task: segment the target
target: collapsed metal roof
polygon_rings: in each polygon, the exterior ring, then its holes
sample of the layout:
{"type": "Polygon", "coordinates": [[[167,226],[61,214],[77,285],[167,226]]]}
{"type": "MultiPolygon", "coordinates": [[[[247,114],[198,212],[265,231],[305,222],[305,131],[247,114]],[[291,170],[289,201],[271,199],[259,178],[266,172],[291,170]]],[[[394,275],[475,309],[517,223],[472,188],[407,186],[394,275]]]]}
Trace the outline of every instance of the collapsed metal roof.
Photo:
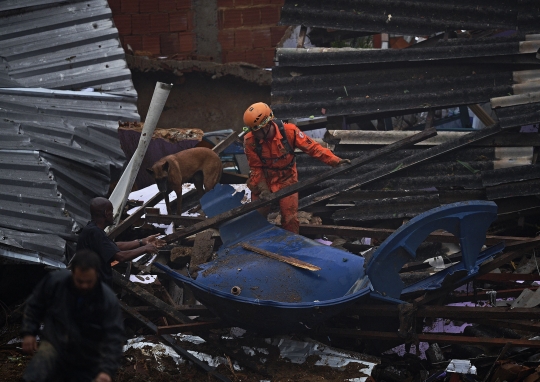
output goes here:
{"type": "MultiPolygon", "coordinates": [[[[375,117],[409,114],[433,108],[442,108],[488,102],[493,98],[518,96],[522,98],[524,94],[539,92],[540,60],[536,60],[536,52],[540,46],[540,35],[529,35],[524,37],[440,40],[434,47],[380,50],[317,48],[313,49],[278,49],[277,54],[279,66],[273,70],[272,95],[272,105],[275,112],[280,118],[292,118],[330,116],[368,116],[375,117]]],[[[500,104],[496,110],[497,114],[502,113],[501,126],[509,127],[540,122],[536,112],[539,104],[535,103],[532,111],[515,120],[509,117],[516,115],[512,111],[502,110],[507,106],[500,104]]]]}
{"type": "MultiPolygon", "coordinates": [[[[5,233],[0,245],[7,253],[28,251],[55,261],[62,261],[66,240],[75,240],[75,234],[89,219],[89,202],[93,197],[107,194],[111,179],[119,174],[125,162],[117,135],[118,121],[140,121],[136,106],[137,97],[112,18],[111,11],[106,0],[74,1],[28,1],[0,1],[0,185],[0,228],[5,233]],[[44,243],[41,247],[32,246],[32,241],[44,243]]],[[[30,261],[28,257],[10,257],[24,261],[30,261]]]]}
{"type": "Polygon", "coordinates": [[[391,33],[406,35],[422,35],[451,30],[496,29],[508,29],[529,32],[537,30],[540,23],[540,4],[535,0],[523,0],[519,1],[505,0],[454,0],[450,2],[435,0],[411,1],[381,0],[343,0],[339,1],[309,0],[286,0],[281,12],[280,25],[301,25],[342,30],[391,33]]]}

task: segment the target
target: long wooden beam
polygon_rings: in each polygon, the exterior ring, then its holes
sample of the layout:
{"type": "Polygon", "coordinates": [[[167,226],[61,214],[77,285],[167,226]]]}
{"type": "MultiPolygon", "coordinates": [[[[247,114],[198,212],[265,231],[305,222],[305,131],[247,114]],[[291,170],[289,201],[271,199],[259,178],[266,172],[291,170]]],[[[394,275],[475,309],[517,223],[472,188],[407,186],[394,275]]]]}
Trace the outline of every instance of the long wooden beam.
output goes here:
{"type": "MultiPolygon", "coordinates": [[[[369,228],[331,225],[300,225],[300,234],[305,235],[322,235],[327,234],[353,238],[357,238],[368,237],[383,240],[395,232],[396,230],[379,228],[369,228]]],[[[485,245],[493,245],[505,241],[507,244],[521,242],[533,239],[529,237],[501,236],[487,235],[485,245]]],[[[425,240],[431,242],[454,243],[459,243],[459,239],[452,234],[447,232],[432,232],[425,240]]]]}
{"type": "MultiPolygon", "coordinates": [[[[452,319],[468,319],[472,318],[493,319],[531,319],[538,318],[539,314],[539,310],[530,308],[514,308],[514,309],[502,307],[472,307],[450,306],[437,306],[420,306],[416,312],[417,317],[443,318],[452,319]]],[[[354,314],[363,317],[399,317],[399,307],[396,305],[359,305],[350,309],[354,314]]]]}
{"type": "Polygon", "coordinates": [[[399,141],[392,144],[370,152],[363,156],[355,159],[348,165],[342,165],[305,180],[292,185],[272,194],[268,200],[259,200],[251,202],[195,224],[165,237],[164,240],[169,243],[235,218],[262,207],[269,205],[274,202],[333,177],[351,170],[382,156],[387,155],[395,151],[412,145],[436,135],[437,131],[433,128],[421,132],[404,140],[399,141]]]}
{"type": "Polygon", "coordinates": [[[174,325],[162,326],[157,327],[157,335],[166,334],[173,334],[182,333],[188,331],[197,330],[195,331],[214,329],[223,326],[223,323],[219,320],[214,320],[210,321],[196,322],[191,323],[174,325]]]}
{"type": "Polygon", "coordinates": [[[351,190],[370,183],[396,172],[401,171],[430,159],[443,155],[480,140],[497,134],[502,131],[501,126],[497,124],[492,126],[466,135],[454,140],[446,142],[434,147],[427,149],[403,159],[386,165],[382,165],[377,169],[354,178],[345,184],[336,185],[320,191],[303,198],[299,202],[299,208],[301,209],[322,201],[327,200],[343,192],[351,190]]]}
{"type": "MultiPolygon", "coordinates": [[[[498,346],[505,346],[508,342],[517,347],[540,348],[540,340],[513,339],[503,338],[472,337],[457,335],[448,335],[425,333],[417,335],[418,340],[422,342],[438,343],[459,344],[498,346]]],[[[317,334],[328,335],[333,335],[343,337],[366,339],[394,341],[404,342],[397,332],[385,332],[369,331],[345,329],[324,328],[317,331],[317,334]]]]}
{"type": "Polygon", "coordinates": [[[162,200],[164,196],[160,193],[158,193],[140,207],[133,213],[119,224],[112,229],[108,234],[109,238],[113,239],[115,238],[127,229],[144,214],[145,208],[154,206],[162,200]]]}

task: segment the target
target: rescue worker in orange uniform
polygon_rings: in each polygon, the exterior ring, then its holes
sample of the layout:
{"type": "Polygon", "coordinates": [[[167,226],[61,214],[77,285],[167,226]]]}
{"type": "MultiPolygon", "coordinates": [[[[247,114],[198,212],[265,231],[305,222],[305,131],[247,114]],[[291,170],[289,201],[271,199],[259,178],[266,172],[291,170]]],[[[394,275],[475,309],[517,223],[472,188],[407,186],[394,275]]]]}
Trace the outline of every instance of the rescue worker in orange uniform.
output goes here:
{"type": "MultiPolygon", "coordinates": [[[[260,102],[252,105],[245,111],[243,121],[250,130],[244,137],[244,148],[251,171],[247,184],[252,193],[252,200],[260,199],[265,200],[269,198],[271,194],[297,182],[298,178],[294,149],[298,148],[315,158],[331,166],[337,166],[344,163],[350,163],[349,159],[342,159],[333,154],[331,150],[324,148],[298,129],[296,125],[288,123],[284,123],[280,120],[274,118],[273,112],[267,104],[260,102]]],[[[298,205],[298,192],[280,200],[280,209],[282,221],[282,228],[298,234],[299,230],[299,223],[297,215],[298,205]]]]}

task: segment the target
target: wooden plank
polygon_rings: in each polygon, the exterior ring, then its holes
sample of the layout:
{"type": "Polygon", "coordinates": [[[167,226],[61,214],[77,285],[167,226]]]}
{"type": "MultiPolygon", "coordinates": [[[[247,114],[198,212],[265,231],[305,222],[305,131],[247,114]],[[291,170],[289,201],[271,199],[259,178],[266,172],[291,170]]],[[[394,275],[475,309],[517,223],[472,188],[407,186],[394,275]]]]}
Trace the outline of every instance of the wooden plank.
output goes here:
{"type": "Polygon", "coordinates": [[[506,273],[488,273],[477,277],[476,276],[476,280],[479,280],[495,282],[505,282],[526,281],[536,281],[540,280],[540,275],[536,274],[528,274],[506,273]]]}
{"type": "MultiPolygon", "coordinates": [[[[450,303],[474,301],[485,301],[490,299],[489,291],[477,291],[476,294],[472,293],[466,293],[454,294],[450,296],[446,299],[446,303],[450,303]]],[[[520,288],[516,288],[500,290],[497,290],[496,293],[497,298],[503,298],[518,297],[525,289],[529,289],[533,291],[537,291],[538,287],[522,287],[520,288]]]]}
{"type": "Polygon", "coordinates": [[[138,219],[144,214],[147,207],[153,207],[163,199],[163,194],[158,193],[140,207],[133,213],[110,231],[107,236],[113,240],[119,235],[127,229],[138,219]]]}
{"type": "MultiPolygon", "coordinates": [[[[471,337],[456,335],[446,335],[426,333],[417,334],[417,339],[422,342],[438,343],[478,345],[495,346],[504,346],[510,341],[514,347],[540,348],[540,340],[513,339],[503,338],[471,337]]],[[[326,335],[333,335],[343,337],[366,339],[379,340],[396,341],[403,343],[404,339],[400,337],[398,333],[388,332],[367,331],[346,329],[322,328],[324,329],[317,330],[317,334],[326,335]]]]}
{"type": "Polygon", "coordinates": [[[150,223],[163,224],[168,224],[173,223],[177,226],[181,225],[184,226],[189,226],[202,221],[206,219],[203,217],[198,217],[175,215],[153,215],[147,214],[145,218],[146,222],[150,223]]]}
{"type": "Polygon", "coordinates": [[[473,104],[468,106],[471,110],[480,120],[485,126],[489,126],[495,124],[495,122],[485,111],[480,105],[476,104],[473,104]]]}
{"type": "Polygon", "coordinates": [[[284,256],[259,248],[253,246],[245,243],[242,244],[242,248],[265,256],[294,266],[312,271],[316,271],[321,270],[321,268],[312,264],[290,257],[284,256]]]}
{"type": "Polygon", "coordinates": [[[497,134],[502,131],[500,124],[496,125],[471,133],[454,140],[445,142],[437,146],[419,152],[401,160],[393,162],[389,164],[381,166],[377,169],[354,178],[345,184],[336,185],[315,193],[303,198],[299,201],[299,209],[305,208],[319,202],[330,199],[342,192],[348,191],[373,182],[386,176],[395,173],[437,157],[451,152],[475,142],[497,134]]]}
{"type": "Polygon", "coordinates": [[[227,221],[243,215],[247,213],[268,205],[282,198],[298,192],[322,181],[351,170],[375,159],[429,138],[437,134],[435,129],[429,129],[421,132],[413,136],[377,150],[374,150],[363,156],[355,159],[348,165],[342,165],[305,180],[292,185],[272,194],[268,200],[259,200],[249,203],[243,205],[221,214],[197,223],[190,227],[185,228],[165,237],[164,240],[169,243],[188,236],[227,221]]]}
{"type": "Polygon", "coordinates": [[[219,320],[212,320],[214,321],[196,322],[176,325],[160,326],[157,327],[157,335],[168,334],[174,334],[186,332],[195,330],[199,331],[200,330],[207,330],[222,327],[223,323],[219,320]]]}
{"type": "MultiPolygon", "coordinates": [[[[343,226],[331,225],[310,225],[300,224],[300,234],[305,235],[322,235],[327,234],[353,238],[357,238],[368,237],[383,240],[385,239],[395,232],[396,230],[379,228],[370,228],[343,226]]],[[[507,244],[521,242],[534,239],[529,237],[501,236],[487,235],[485,245],[493,245],[505,241],[507,244]]],[[[452,234],[447,232],[432,232],[426,239],[428,242],[459,243],[459,239],[452,234]]]]}
{"type": "MultiPolygon", "coordinates": [[[[176,307],[176,310],[187,316],[201,316],[210,317],[214,316],[205,306],[201,305],[181,305],[176,307]]],[[[160,312],[160,310],[153,306],[140,306],[138,307],[132,307],[132,309],[144,314],[152,314],[156,312],[160,312]]]]}
{"type": "MultiPolygon", "coordinates": [[[[449,319],[471,319],[475,318],[488,319],[531,319],[538,318],[539,312],[537,309],[523,308],[489,307],[473,307],[451,306],[430,306],[419,306],[416,312],[416,317],[444,318],[449,319]]],[[[359,305],[351,308],[351,312],[362,317],[399,317],[399,307],[396,305],[359,305]]]]}
{"type": "Polygon", "coordinates": [[[222,141],[215,145],[212,149],[215,153],[219,155],[222,152],[228,147],[237,139],[241,139],[245,134],[245,132],[241,131],[240,132],[236,131],[234,131],[222,141]]]}
{"type": "Polygon", "coordinates": [[[475,322],[485,325],[490,326],[497,328],[509,328],[519,330],[528,331],[536,333],[540,333],[540,323],[528,320],[511,320],[489,319],[479,319],[475,322]]]}
{"type": "MultiPolygon", "coordinates": [[[[161,334],[160,337],[180,355],[195,364],[195,365],[215,378],[223,382],[231,382],[228,378],[216,372],[214,367],[210,366],[193,355],[183,348],[178,345],[173,337],[167,334],[161,334]]],[[[157,334],[158,334],[158,327],[139,313],[131,308],[124,302],[120,300],[120,305],[123,310],[144,325],[157,334]]]]}
{"type": "Polygon", "coordinates": [[[152,306],[161,311],[165,317],[179,323],[189,323],[193,321],[186,315],[173,308],[173,307],[160,299],[154,296],[135,283],[126,280],[121,274],[114,270],[113,271],[113,282],[118,285],[128,292],[139,298],[147,304],[152,306]]]}

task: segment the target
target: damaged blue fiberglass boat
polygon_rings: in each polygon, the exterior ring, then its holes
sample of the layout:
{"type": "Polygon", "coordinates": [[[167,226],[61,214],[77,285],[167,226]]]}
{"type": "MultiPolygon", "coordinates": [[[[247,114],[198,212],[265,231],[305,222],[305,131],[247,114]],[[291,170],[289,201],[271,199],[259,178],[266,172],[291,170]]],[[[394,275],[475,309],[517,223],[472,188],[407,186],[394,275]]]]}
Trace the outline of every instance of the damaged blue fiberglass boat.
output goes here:
{"type": "MultiPolygon", "coordinates": [[[[198,300],[229,324],[257,331],[280,333],[305,330],[339,313],[351,304],[366,301],[371,297],[385,300],[391,303],[400,303],[401,293],[414,290],[414,284],[405,290],[398,273],[404,263],[414,260],[416,249],[430,233],[437,229],[444,229],[458,237],[462,248],[463,261],[422,281],[415,287],[425,289],[437,289],[447,275],[457,275],[464,280],[473,276],[477,271],[479,264],[503,249],[502,245],[480,252],[487,229],[496,216],[497,208],[493,202],[476,201],[456,203],[431,210],[412,219],[393,234],[375,251],[366,271],[363,257],[331,247],[323,245],[270,224],[262,215],[255,211],[224,223],[219,228],[223,244],[214,260],[201,265],[195,274],[184,276],[162,264],[155,264],[179,283],[188,283],[198,300]],[[243,249],[242,243],[281,255],[290,257],[320,267],[319,271],[310,271],[243,249]]],[[[218,185],[201,199],[202,208],[209,218],[239,206],[245,193],[236,193],[230,185],[218,185]]]]}

